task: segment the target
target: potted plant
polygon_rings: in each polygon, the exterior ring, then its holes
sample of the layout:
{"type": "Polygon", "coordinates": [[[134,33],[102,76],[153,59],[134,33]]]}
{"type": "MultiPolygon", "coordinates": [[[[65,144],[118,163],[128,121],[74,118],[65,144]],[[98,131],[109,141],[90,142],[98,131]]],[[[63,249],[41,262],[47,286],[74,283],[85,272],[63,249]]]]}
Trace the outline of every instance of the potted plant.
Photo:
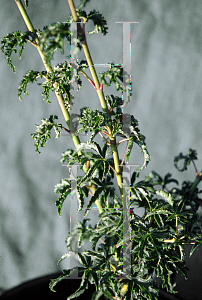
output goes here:
{"type": "MultiPolygon", "coordinates": [[[[104,36],[107,32],[107,23],[103,16],[94,10],[88,14],[82,9],[88,0],[84,0],[76,10],[73,0],[67,0],[72,14],[66,22],[50,24],[42,30],[34,28],[27,14],[28,1],[24,0],[25,8],[20,0],[15,0],[27,27],[27,32],[17,31],[9,34],[1,40],[1,49],[13,71],[15,70],[11,57],[12,51],[17,52],[18,46],[20,58],[26,42],[30,43],[38,50],[46,71],[29,71],[23,78],[18,89],[18,97],[27,92],[27,83],[36,82],[38,78],[44,79],[42,86],[44,99],[49,102],[49,91],[54,91],[64,118],[63,124],[57,122],[58,116],[51,115],[36,126],[36,130],[32,135],[36,152],[40,154],[39,147],[44,147],[53,129],[58,139],[62,130],[71,136],[75,147],[67,149],[62,155],[61,162],[69,168],[70,176],[61,180],[54,189],[59,196],[56,202],[58,214],[61,215],[63,204],[69,194],[71,195],[72,217],[77,218],[77,209],[72,206],[79,203],[78,211],[84,211],[83,220],[73,224],[66,241],[68,252],[62,256],[59,262],[69,257],[77,260],[80,265],[66,269],[55,278],[46,277],[42,279],[43,284],[50,280],[50,289],[54,292],[63,283],[71,285],[79,280],[79,286],[73,291],[68,288],[68,295],[64,290],[64,296],[69,299],[86,297],[86,291],[91,287],[88,299],[138,299],[175,299],[170,295],[165,293],[162,289],[174,294],[177,280],[177,273],[187,276],[184,245],[191,244],[190,257],[201,244],[201,218],[198,213],[201,202],[198,185],[202,179],[202,172],[199,173],[194,162],[197,158],[197,152],[191,148],[186,156],[181,153],[173,160],[178,171],[185,171],[188,165],[193,164],[196,176],[193,182],[185,181],[178,188],[178,182],[169,172],[163,177],[153,171],[142,180],[138,180],[139,172],[146,168],[151,159],[145,142],[145,138],[140,132],[137,121],[134,116],[124,112],[130,103],[131,89],[130,75],[125,66],[117,65],[113,62],[108,65],[108,70],[100,73],[98,78],[87,43],[85,28],[85,23],[92,19],[95,27],[91,34],[101,32],[104,36]],[[77,120],[73,122],[72,111],[75,107],[77,85],[79,90],[82,88],[82,80],[87,80],[90,88],[96,89],[98,109],[92,110],[86,101],[85,106],[81,108],[77,120]],[[130,164],[128,164],[133,145],[137,143],[144,158],[143,165],[137,167],[130,177],[130,164]],[[56,50],[63,50],[64,40],[71,43],[71,57],[62,63],[52,66],[51,61],[56,50]],[[90,211],[95,204],[99,212],[95,225],[90,224],[90,211]],[[108,87],[115,85],[118,95],[104,95],[108,87]],[[84,52],[86,59],[79,61],[77,57],[77,47],[84,52]],[[125,152],[121,160],[119,156],[119,146],[125,142],[125,152]],[[80,247],[90,240],[91,250],[80,251],[80,247]],[[82,133],[90,134],[88,142],[82,142],[82,133]],[[83,171],[83,175],[77,176],[78,168],[83,171]],[[87,75],[86,70],[90,70],[91,76],[87,75]],[[183,167],[179,166],[179,162],[183,162],[183,167]],[[99,135],[103,141],[98,142],[99,135]],[[117,185],[119,192],[114,191],[117,185]],[[80,281],[78,274],[83,277],[80,281]]],[[[4,293],[2,299],[9,298],[9,294],[4,293]]],[[[50,297],[57,297],[57,293],[52,293],[50,297]]]]}

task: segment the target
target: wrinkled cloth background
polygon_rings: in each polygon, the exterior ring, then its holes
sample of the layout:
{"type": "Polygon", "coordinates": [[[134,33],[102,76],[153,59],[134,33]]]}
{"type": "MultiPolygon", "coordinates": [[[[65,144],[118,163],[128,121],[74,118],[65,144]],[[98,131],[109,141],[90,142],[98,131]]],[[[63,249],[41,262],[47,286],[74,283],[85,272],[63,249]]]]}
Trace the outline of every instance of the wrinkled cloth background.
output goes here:
{"type": "MultiPolygon", "coordinates": [[[[148,148],[152,159],[147,169],[140,174],[140,179],[153,170],[164,176],[168,171],[178,178],[180,183],[186,179],[194,180],[194,169],[191,165],[187,173],[180,173],[174,168],[173,159],[179,152],[188,153],[189,148],[197,150],[199,159],[196,163],[200,172],[202,168],[202,141],[201,137],[202,93],[202,2],[198,0],[169,0],[165,1],[155,0],[112,0],[90,1],[84,9],[88,13],[95,8],[107,19],[109,29],[107,35],[86,35],[94,64],[102,64],[114,62],[118,64],[122,63],[122,40],[123,24],[115,24],[116,21],[140,21],[140,24],[131,24],[131,71],[133,83],[132,104],[132,113],[138,120],[141,133],[145,135],[148,148]]],[[[13,74],[2,53],[0,56],[0,76],[1,80],[0,97],[0,187],[0,287],[7,289],[33,278],[57,271],[63,268],[68,268],[68,260],[57,266],[57,261],[66,251],[65,241],[70,227],[70,201],[66,200],[61,219],[57,214],[55,203],[58,197],[54,193],[54,185],[69,174],[67,168],[60,166],[61,153],[70,147],[74,148],[71,137],[63,133],[58,140],[51,138],[39,156],[34,150],[33,141],[30,135],[35,131],[34,124],[40,124],[41,118],[48,118],[51,113],[59,116],[58,122],[64,124],[63,117],[54,94],[51,94],[51,104],[47,104],[41,97],[42,88],[36,84],[28,86],[29,97],[23,94],[23,102],[18,101],[17,90],[20,80],[28,70],[44,70],[38,53],[32,45],[28,44],[22,56],[22,61],[18,60],[18,54],[12,56],[16,69],[16,74],[13,74]]],[[[29,1],[28,13],[35,27],[41,29],[49,23],[66,21],[70,11],[66,0],[29,1]]],[[[190,271],[190,278],[185,285],[182,279],[178,287],[183,287],[180,293],[184,300],[201,299],[202,269],[201,250],[199,249],[193,256],[189,263],[190,271]]],[[[0,21],[0,37],[17,30],[27,30],[14,1],[1,0],[0,21]]],[[[94,109],[100,108],[96,93],[86,80],[82,78],[84,87],[78,95],[79,107],[90,106],[94,109]]],[[[134,146],[129,163],[141,165],[143,160],[138,148],[134,146]]],[[[54,64],[64,60],[69,53],[69,44],[65,55],[56,52],[54,64]]],[[[119,147],[121,159],[125,149],[123,143],[119,147]]],[[[93,26],[90,22],[86,27],[86,31],[92,30],[93,26]]],[[[105,95],[116,91],[104,88],[105,95]]],[[[107,70],[98,66],[97,71],[107,70]]],[[[82,141],[87,141],[86,137],[81,137],[82,141]]],[[[81,1],[75,1],[77,7],[81,1]]],[[[82,54],[78,58],[85,58],[82,54]]]]}

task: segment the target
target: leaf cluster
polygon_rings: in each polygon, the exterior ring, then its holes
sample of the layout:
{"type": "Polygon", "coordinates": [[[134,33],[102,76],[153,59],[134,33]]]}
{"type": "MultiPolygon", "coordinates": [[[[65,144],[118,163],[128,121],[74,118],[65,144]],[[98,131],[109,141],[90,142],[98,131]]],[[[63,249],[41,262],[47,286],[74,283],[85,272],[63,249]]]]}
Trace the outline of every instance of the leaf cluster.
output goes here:
{"type": "MultiPolygon", "coordinates": [[[[143,181],[138,181],[138,173],[134,172],[131,179],[130,196],[130,225],[129,234],[123,236],[123,227],[124,209],[123,200],[115,194],[112,188],[109,193],[111,183],[109,173],[107,176],[108,180],[104,182],[106,190],[100,180],[92,176],[88,179],[102,188],[99,192],[110,196],[110,202],[104,199],[105,211],[99,215],[97,223],[93,228],[88,223],[89,219],[84,219],[68,236],[66,241],[68,253],[63,256],[60,261],[68,257],[75,257],[82,266],[77,269],[83,272],[83,283],[77,291],[68,298],[69,299],[76,297],[84,292],[89,281],[97,287],[92,299],[98,299],[103,295],[108,299],[148,299],[158,299],[158,292],[159,288],[156,283],[156,278],[162,279],[162,287],[166,288],[169,292],[175,293],[176,279],[176,274],[180,273],[187,278],[187,268],[185,260],[184,244],[194,243],[190,252],[190,257],[200,245],[202,241],[201,232],[201,219],[197,213],[200,204],[198,194],[200,191],[196,188],[194,192],[187,194],[191,183],[183,182],[181,189],[175,187],[169,188],[170,185],[179,185],[178,181],[172,177],[171,173],[166,174],[164,178],[154,171],[151,174],[147,175],[143,181]],[[131,263],[127,265],[130,269],[131,275],[129,279],[123,269],[123,245],[131,245],[131,263]],[[83,251],[79,253],[75,252],[72,248],[72,241],[78,236],[78,249],[86,242],[92,241],[92,251],[83,251]],[[136,213],[136,208],[142,208],[145,213],[141,216],[136,213]],[[184,189],[184,185],[188,185],[185,193],[184,189]],[[160,186],[160,189],[155,188],[160,186]]],[[[50,287],[54,292],[54,286],[63,278],[69,276],[70,270],[63,270],[64,274],[60,277],[51,281],[50,287]]],[[[93,148],[98,151],[98,145],[95,144],[93,148]]],[[[83,149],[82,146],[78,149],[83,149]]]]}
{"type": "MultiPolygon", "coordinates": [[[[18,89],[18,95],[20,100],[22,100],[22,93],[28,95],[27,89],[27,85],[30,83],[36,82],[38,78],[42,79],[43,78],[45,79],[43,83],[39,83],[39,85],[41,85],[43,89],[42,95],[44,100],[48,103],[50,103],[50,91],[53,91],[58,93],[59,94],[63,95],[65,105],[68,111],[70,110],[70,97],[72,96],[71,91],[71,84],[73,80],[71,76],[71,65],[69,61],[65,61],[64,63],[57,64],[51,72],[43,71],[35,71],[31,70],[27,72],[21,81],[19,86],[18,89]]],[[[78,84],[78,89],[80,90],[82,86],[82,83],[78,74],[76,79],[78,84]]]]}
{"type": "Polygon", "coordinates": [[[123,91],[122,85],[123,81],[123,67],[122,65],[118,66],[114,64],[114,62],[110,64],[109,63],[106,65],[109,65],[109,70],[108,70],[104,72],[100,72],[99,75],[101,84],[102,83],[106,86],[111,86],[113,82],[116,86],[116,90],[119,91],[119,89],[122,93],[123,91]],[[107,82],[106,77],[108,77],[108,81],[107,82]]]}
{"type": "MultiPolygon", "coordinates": [[[[101,32],[104,35],[106,35],[108,30],[107,23],[104,17],[98,12],[94,10],[92,11],[88,14],[84,11],[83,11],[78,8],[76,10],[79,20],[83,20],[84,22],[85,23],[89,21],[89,20],[93,21],[93,23],[95,27],[93,31],[87,33],[92,34],[101,32]]],[[[69,18],[67,21],[68,22],[73,22],[73,17],[71,14],[69,18]]],[[[83,38],[82,36],[81,39],[83,38]]]]}
{"type": "Polygon", "coordinates": [[[63,41],[65,37],[69,43],[71,41],[71,37],[70,24],[66,22],[60,23],[62,22],[58,22],[56,23],[50,24],[44,27],[42,32],[40,33],[39,38],[39,45],[41,50],[45,56],[46,60],[46,62],[50,64],[50,60],[53,59],[53,55],[56,50],[61,50],[62,55],[64,53],[63,48],[64,46],[63,41]]]}
{"type": "Polygon", "coordinates": [[[174,162],[175,165],[178,170],[182,172],[182,171],[187,170],[187,166],[191,164],[190,163],[194,161],[195,160],[197,160],[197,155],[196,150],[189,149],[189,153],[187,155],[183,155],[181,152],[178,156],[175,157],[174,162]],[[178,166],[180,160],[184,160],[183,166],[181,169],[179,166],[179,164],[178,166]]]}
{"type": "MultiPolygon", "coordinates": [[[[63,55],[64,51],[64,37],[68,41],[66,42],[71,43],[71,24],[74,20],[71,14],[69,18],[66,22],[59,22],[47,25],[43,29],[40,33],[39,38],[39,42],[40,48],[46,58],[46,62],[50,65],[50,60],[53,59],[53,55],[55,51],[60,50],[63,55]]],[[[108,34],[107,33],[107,23],[103,16],[94,10],[88,14],[84,11],[78,9],[76,10],[79,20],[83,19],[84,23],[88,22],[89,20],[93,21],[95,27],[93,31],[87,33],[91,34],[100,32],[104,35],[108,34]]],[[[81,51],[82,46],[80,41],[84,39],[84,35],[85,34],[81,33],[81,27],[78,33],[77,46],[81,51]]]]}
{"type": "Polygon", "coordinates": [[[22,53],[25,47],[24,45],[30,38],[31,36],[31,40],[34,40],[34,33],[32,33],[28,31],[27,32],[23,34],[22,31],[17,31],[7,34],[1,41],[1,50],[4,55],[5,55],[7,62],[11,68],[14,73],[15,71],[15,67],[11,59],[12,52],[16,53],[18,52],[19,56],[18,54],[19,59],[21,59],[22,53]],[[19,51],[18,49],[19,47],[19,51]]]}
{"type": "Polygon", "coordinates": [[[63,126],[60,124],[55,123],[55,119],[57,119],[59,118],[55,115],[50,115],[48,119],[42,119],[40,125],[35,125],[36,129],[37,128],[35,132],[31,134],[32,138],[35,139],[35,144],[34,142],[35,147],[35,151],[39,154],[40,153],[39,148],[39,146],[44,147],[49,137],[50,139],[51,137],[51,129],[53,128],[55,132],[56,135],[55,138],[59,138],[60,134],[60,130],[57,128],[61,128],[63,126]]]}

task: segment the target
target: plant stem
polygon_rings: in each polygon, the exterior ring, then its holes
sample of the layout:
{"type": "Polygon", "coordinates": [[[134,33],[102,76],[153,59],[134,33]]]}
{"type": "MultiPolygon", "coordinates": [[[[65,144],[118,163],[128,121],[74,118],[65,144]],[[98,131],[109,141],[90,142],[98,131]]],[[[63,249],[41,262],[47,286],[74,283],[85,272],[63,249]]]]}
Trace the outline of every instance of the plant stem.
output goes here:
{"type": "Polygon", "coordinates": [[[111,144],[111,148],[113,152],[114,166],[115,166],[117,182],[121,193],[122,198],[123,197],[123,193],[122,176],[121,169],[119,163],[119,159],[118,152],[117,150],[115,137],[110,139],[111,144]]]}
{"type": "MultiPolygon", "coordinates": [[[[34,32],[35,32],[35,30],[27,13],[22,4],[21,0],[15,0],[16,3],[24,21],[29,31],[34,32]]],[[[63,96],[59,94],[59,93],[55,91],[56,96],[62,112],[65,120],[67,124],[69,129],[71,128],[72,124],[71,125],[71,120],[69,112],[67,111],[65,107],[64,100],[63,96]]],[[[41,50],[39,46],[39,41],[37,37],[36,38],[36,42],[37,46],[35,45],[40,55],[44,65],[47,72],[52,72],[52,69],[46,62],[44,55],[41,50]]],[[[75,146],[77,149],[77,147],[80,143],[80,141],[78,137],[75,133],[72,132],[70,133],[75,146]]],[[[103,210],[102,208],[99,200],[95,200],[96,204],[100,213],[104,211],[103,210]]],[[[93,186],[91,189],[93,192],[94,193],[95,192],[95,188],[93,186]]],[[[79,151],[78,154],[81,155],[83,154],[79,151]]],[[[85,172],[87,172],[87,169],[84,169],[85,172]]],[[[55,87],[57,87],[57,84],[55,84],[55,87]]]]}
{"type": "MultiPolygon", "coordinates": [[[[88,65],[93,79],[100,102],[102,108],[104,113],[108,113],[109,115],[109,111],[104,97],[103,90],[99,90],[100,86],[96,71],[95,71],[93,62],[87,44],[86,38],[84,38],[81,42],[88,65]]],[[[122,174],[119,164],[119,158],[117,149],[116,144],[116,138],[111,136],[110,135],[111,147],[113,152],[113,156],[116,173],[117,180],[120,191],[122,196],[123,196],[122,174]]],[[[78,20],[78,18],[73,0],[67,0],[74,20],[76,23],[78,20]]],[[[81,29],[80,24],[78,24],[79,29],[81,29]]],[[[111,129],[109,125],[109,130],[111,133],[111,129]]]]}
{"type": "Polygon", "coordinates": [[[21,0],[15,0],[15,1],[22,16],[24,21],[25,21],[27,27],[29,31],[34,32],[34,29],[30,19],[29,18],[29,17],[26,12],[23,5],[22,6],[21,0]]]}
{"type": "Polygon", "coordinates": [[[190,189],[190,190],[192,194],[199,183],[201,180],[202,182],[202,171],[201,173],[197,175],[195,180],[192,185],[190,189]]]}
{"type": "Polygon", "coordinates": [[[176,235],[178,235],[178,216],[176,214],[176,235]]]}
{"type": "Polygon", "coordinates": [[[92,81],[86,73],[81,70],[79,72],[85,76],[91,84],[92,85],[94,85],[93,81],[92,81]]]}
{"type": "MultiPolygon", "coordinates": [[[[28,15],[21,2],[21,0],[15,0],[16,3],[24,21],[29,31],[34,32],[35,32],[35,30],[28,15]]],[[[55,93],[57,98],[65,120],[69,128],[70,128],[71,119],[69,113],[66,109],[64,103],[63,96],[56,92],[55,93]]],[[[44,65],[47,72],[52,72],[52,69],[46,62],[44,55],[41,50],[39,46],[39,41],[37,37],[36,38],[36,42],[37,46],[35,45],[40,55],[44,65]]],[[[77,145],[80,143],[78,137],[76,138],[73,136],[75,136],[74,132],[72,135],[75,141],[77,145]]],[[[55,86],[56,88],[56,85],[55,86]]]]}
{"type": "MultiPolygon", "coordinates": [[[[93,78],[94,83],[97,90],[97,93],[100,100],[103,111],[107,113],[108,112],[108,108],[104,97],[102,89],[101,91],[99,90],[100,86],[100,85],[94,66],[87,43],[85,37],[81,42],[82,46],[91,74],[93,78]]],[[[74,21],[76,22],[78,21],[78,17],[76,11],[73,0],[68,0],[68,2],[74,21]]],[[[80,24],[77,25],[80,27],[80,24]]]]}

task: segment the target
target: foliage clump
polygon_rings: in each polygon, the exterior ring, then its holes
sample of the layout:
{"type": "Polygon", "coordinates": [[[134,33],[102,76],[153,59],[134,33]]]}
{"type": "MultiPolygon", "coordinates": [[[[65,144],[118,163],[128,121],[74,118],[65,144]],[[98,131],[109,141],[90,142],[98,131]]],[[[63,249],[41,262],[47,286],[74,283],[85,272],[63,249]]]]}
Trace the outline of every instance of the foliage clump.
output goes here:
{"type": "MultiPolygon", "coordinates": [[[[154,171],[147,175],[144,180],[138,180],[139,172],[147,166],[150,160],[150,156],[145,142],[145,138],[140,131],[137,119],[131,114],[125,129],[123,125],[123,103],[121,95],[103,95],[103,85],[107,88],[114,84],[118,93],[123,93],[123,66],[111,63],[108,70],[99,74],[100,83],[94,68],[91,72],[93,80],[85,73],[85,69],[93,67],[89,64],[89,56],[86,61],[74,61],[77,67],[77,77],[72,79],[72,61],[65,61],[53,67],[51,65],[55,51],[59,50],[63,51],[64,40],[71,42],[71,33],[70,24],[75,20],[72,14],[66,22],[50,24],[44,27],[43,31],[34,29],[29,21],[29,30],[24,33],[17,31],[6,35],[1,42],[1,49],[14,73],[16,71],[11,59],[12,52],[19,53],[19,59],[28,41],[36,47],[42,58],[47,71],[36,71],[30,70],[23,78],[18,89],[18,95],[21,100],[22,93],[27,94],[27,84],[36,82],[38,78],[43,79],[43,98],[49,103],[50,90],[55,93],[60,104],[66,124],[64,126],[55,122],[58,118],[55,114],[46,119],[42,119],[41,125],[36,125],[36,131],[31,135],[35,142],[35,151],[40,154],[39,147],[44,147],[51,135],[53,128],[58,139],[62,129],[69,133],[74,141],[75,149],[69,148],[62,155],[61,162],[66,164],[70,170],[76,164],[86,173],[82,176],[75,176],[71,172],[70,177],[62,179],[55,187],[55,193],[60,195],[55,203],[59,215],[61,216],[64,201],[68,201],[68,195],[77,194],[80,211],[86,205],[83,222],[78,222],[77,226],[68,235],[66,242],[68,252],[62,256],[59,262],[65,258],[72,257],[78,260],[81,266],[71,269],[65,269],[59,278],[51,280],[50,287],[52,291],[60,280],[67,278],[75,271],[83,272],[82,282],[79,289],[67,299],[76,298],[83,293],[90,282],[97,287],[92,299],[99,299],[103,294],[106,299],[148,299],[153,300],[158,298],[159,287],[156,282],[157,277],[162,280],[162,287],[173,293],[176,285],[176,278],[177,272],[187,277],[187,267],[185,261],[184,244],[192,244],[190,257],[202,243],[201,226],[201,218],[198,213],[202,200],[199,196],[200,192],[198,185],[202,179],[202,172],[198,173],[195,163],[197,159],[197,151],[190,149],[187,155],[180,154],[174,158],[174,166],[180,171],[185,171],[192,162],[195,169],[195,178],[194,182],[184,181],[180,187],[177,180],[168,172],[164,177],[154,171]],[[93,111],[88,105],[81,108],[78,117],[79,129],[75,132],[71,131],[70,116],[72,101],[71,85],[75,79],[78,84],[78,91],[82,90],[81,74],[84,76],[96,90],[102,107],[93,111]],[[140,168],[133,172],[130,183],[124,182],[124,171],[131,155],[134,142],[138,145],[143,155],[144,162],[140,168]],[[100,211],[97,221],[94,227],[89,223],[90,219],[85,218],[95,203],[100,211]],[[118,147],[122,142],[126,143],[126,149],[122,160],[119,159],[118,147]],[[91,250],[78,251],[79,247],[90,241],[92,246],[91,250]],[[78,135],[83,132],[86,134],[90,133],[89,141],[81,142],[78,135]],[[116,194],[112,179],[116,176],[120,194],[116,194]],[[99,134],[103,138],[103,147],[95,140],[99,134]],[[137,208],[142,208],[143,215],[137,215],[137,208]],[[76,181],[76,190],[72,190],[72,181],[76,181]],[[73,241],[77,238],[77,250],[73,246],[73,241]],[[121,136],[122,140],[116,143],[116,138],[121,136]],[[179,161],[183,161],[183,167],[179,167],[179,161]],[[128,258],[124,251],[130,254],[128,258]]],[[[88,14],[80,9],[90,0],[82,0],[80,6],[75,12],[78,18],[85,23],[91,20],[94,24],[94,30],[88,34],[101,32],[105,36],[107,32],[107,23],[102,15],[94,10],[88,14]]],[[[87,45],[84,26],[78,28],[78,46],[80,50],[87,45]]],[[[22,15],[24,19],[29,20],[25,11],[22,15]]],[[[24,1],[27,9],[29,1],[24,1]]],[[[17,4],[23,9],[21,1],[17,4]]]]}

